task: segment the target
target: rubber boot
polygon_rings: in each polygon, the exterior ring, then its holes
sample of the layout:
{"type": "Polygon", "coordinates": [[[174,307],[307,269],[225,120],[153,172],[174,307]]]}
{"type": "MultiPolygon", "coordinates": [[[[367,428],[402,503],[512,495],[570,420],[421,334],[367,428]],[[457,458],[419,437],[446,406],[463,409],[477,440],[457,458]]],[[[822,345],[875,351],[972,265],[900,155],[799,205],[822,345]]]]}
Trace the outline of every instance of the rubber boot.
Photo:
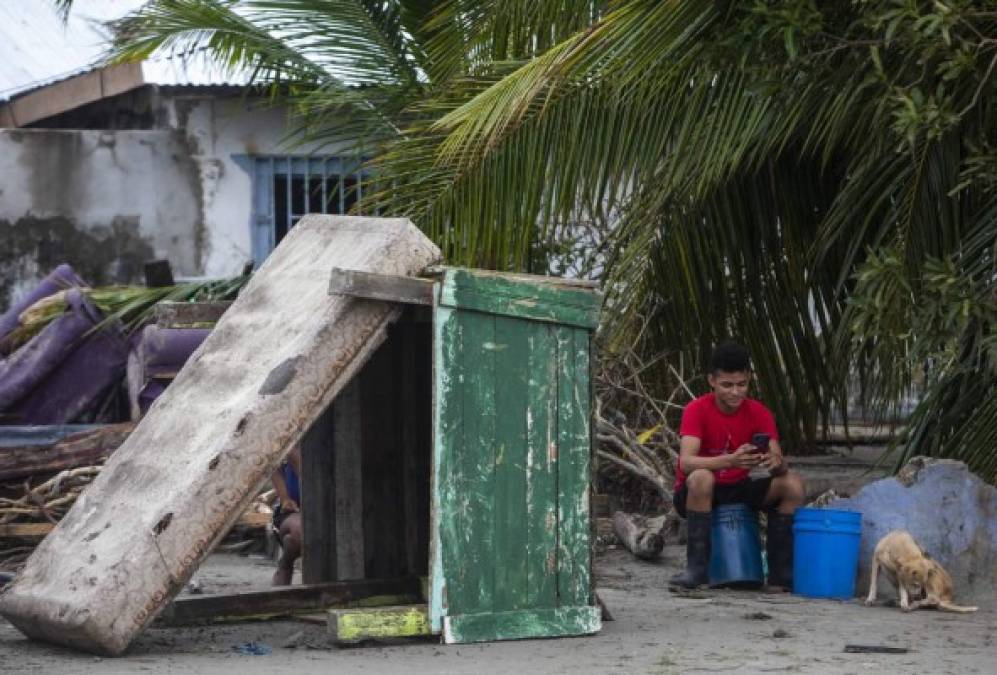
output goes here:
{"type": "Polygon", "coordinates": [[[687,511],[687,569],[685,573],[670,578],[670,585],[683,588],[691,589],[708,583],[708,570],[711,553],[711,534],[712,516],[711,512],[687,511]]]}
{"type": "Polygon", "coordinates": [[[791,591],[793,584],[793,515],[770,512],[768,516],[767,535],[767,554],[769,574],[768,579],[768,585],[774,587],[781,587],[791,591]]]}

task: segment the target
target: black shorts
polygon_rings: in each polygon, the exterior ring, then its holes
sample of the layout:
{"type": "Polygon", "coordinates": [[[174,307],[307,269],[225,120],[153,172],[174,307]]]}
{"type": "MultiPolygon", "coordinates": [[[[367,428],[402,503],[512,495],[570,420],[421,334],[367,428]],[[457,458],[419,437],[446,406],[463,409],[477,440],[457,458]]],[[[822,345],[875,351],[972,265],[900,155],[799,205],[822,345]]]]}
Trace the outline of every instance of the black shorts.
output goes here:
{"type": "Polygon", "coordinates": [[[298,511],[282,512],[279,505],[277,505],[273,513],[273,524],[275,529],[279,531],[284,521],[293,514],[298,513],[298,511]]]}
{"type": "MultiPolygon", "coordinates": [[[[734,503],[743,503],[757,511],[765,508],[765,499],[773,477],[769,476],[761,478],[749,478],[734,484],[718,484],[714,485],[713,506],[734,503]]],[[[674,494],[673,503],[680,516],[685,517],[688,492],[688,486],[685,482],[680,489],[674,494]]]]}

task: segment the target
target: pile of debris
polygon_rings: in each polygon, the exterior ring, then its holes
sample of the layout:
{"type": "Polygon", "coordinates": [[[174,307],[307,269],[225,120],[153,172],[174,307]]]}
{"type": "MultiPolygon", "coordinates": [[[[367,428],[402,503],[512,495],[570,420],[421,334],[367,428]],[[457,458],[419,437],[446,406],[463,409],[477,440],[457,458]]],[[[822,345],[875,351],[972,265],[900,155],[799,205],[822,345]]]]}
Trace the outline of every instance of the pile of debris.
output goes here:
{"type": "MultiPolygon", "coordinates": [[[[126,440],[138,421],[204,339],[246,281],[250,270],[233,279],[193,284],[174,284],[170,277],[143,287],[89,288],[68,265],[61,265],[0,317],[0,572],[16,571],[37,544],[67,512],[85,487],[96,477],[108,456],[126,440]]],[[[271,517],[271,509],[265,495],[252,504],[233,530],[242,548],[260,540],[271,517]]],[[[162,264],[151,264],[150,270],[162,269],[162,264]]]]}
{"type": "MultiPolygon", "coordinates": [[[[117,447],[121,445],[136,425],[129,422],[112,425],[80,425],[29,427],[0,427],[0,572],[15,572],[19,569],[41,539],[49,533],[100,471],[104,462],[117,447]]],[[[245,511],[222,544],[226,550],[237,551],[265,547],[265,532],[272,519],[273,490],[258,495],[245,511]]]]}
{"type": "MultiPolygon", "coordinates": [[[[136,419],[142,413],[138,402],[148,381],[162,376],[164,369],[173,375],[203,340],[226,306],[215,301],[233,299],[249,278],[249,270],[237,278],[206,282],[173,284],[171,275],[168,285],[89,288],[68,265],[61,265],[0,317],[0,425],[50,425],[80,423],[111,423],[136,419]],[[159,322],[157,316],[173,316],[159,309],[167,303],[183,307],[194,301],[199,306],[207,302],[215,314],[195,325],[169,326],[169,332],[151,337],[148,329],[159,322]],[[126,370],[149,376],[145,379],[133,377],[127,379],[129,405],[125,403],[126,370]]],[[[151,394],[161,393],[162,387],[145,392],[146,408],[151,394]]]]}

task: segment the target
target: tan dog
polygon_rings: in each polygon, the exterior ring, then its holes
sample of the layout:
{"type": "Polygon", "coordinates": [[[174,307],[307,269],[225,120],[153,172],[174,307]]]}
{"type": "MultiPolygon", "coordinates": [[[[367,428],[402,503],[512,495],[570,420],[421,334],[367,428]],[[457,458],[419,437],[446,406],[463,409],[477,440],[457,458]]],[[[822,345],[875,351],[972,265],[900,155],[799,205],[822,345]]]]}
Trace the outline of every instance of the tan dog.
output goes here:
{"type": "Polygon", "coordinates": [[[898,590],[901,610],[910,611],[923,607],[935,607],[948,611],[964,613],[977,611],[977,607],[958,606],[952,603],[953,587],[951,578],[941,565],[930,559],[907,531],[895,530],[883,537],[875,548],[872,563],[870,586],[866,604],[872,604],[876,599],[878,571],[881,567],[898,590]]]}

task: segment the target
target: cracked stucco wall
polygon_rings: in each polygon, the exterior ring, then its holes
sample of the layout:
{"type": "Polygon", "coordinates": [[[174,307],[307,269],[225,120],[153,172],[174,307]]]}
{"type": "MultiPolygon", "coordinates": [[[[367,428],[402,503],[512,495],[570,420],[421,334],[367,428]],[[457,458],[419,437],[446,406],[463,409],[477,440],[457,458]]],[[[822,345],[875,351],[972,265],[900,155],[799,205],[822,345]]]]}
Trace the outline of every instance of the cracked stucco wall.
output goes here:
{"type": "MultiPolygon", "coordinates": [[[[305,155],[319,150],[315,147],[288,144],[288,112],[283,106],[272,106],[238,93],[222,95],[214,92],[179,88],[155,92],[157,129],[142,130],[0,129],[0,311],[61,262],[68,262],[91,284],[142,282],[142,264],[151,259],[169,259],[177,276],[214,278],[236,275],[252,257],[253,184],[250,158],[255,155],[305,155]]],[[[324,148],[321,154],[335,154],[336,148],[324,148]]],[[[74,120],[63,117],[59,124],[71,125],[74,120]]]]}
{"type": "Polygon", "coordinates": [[[92,284],[141,281],[143,263],[155,257],[169,258],[180,273],[197,274],[201,264],[192,242],[202,225],[197,184],[189,178],[194,169],[180,133],[172,131],[115,131],[0,130],[0,308],[61,262],[69,262],[92,284]]]}

